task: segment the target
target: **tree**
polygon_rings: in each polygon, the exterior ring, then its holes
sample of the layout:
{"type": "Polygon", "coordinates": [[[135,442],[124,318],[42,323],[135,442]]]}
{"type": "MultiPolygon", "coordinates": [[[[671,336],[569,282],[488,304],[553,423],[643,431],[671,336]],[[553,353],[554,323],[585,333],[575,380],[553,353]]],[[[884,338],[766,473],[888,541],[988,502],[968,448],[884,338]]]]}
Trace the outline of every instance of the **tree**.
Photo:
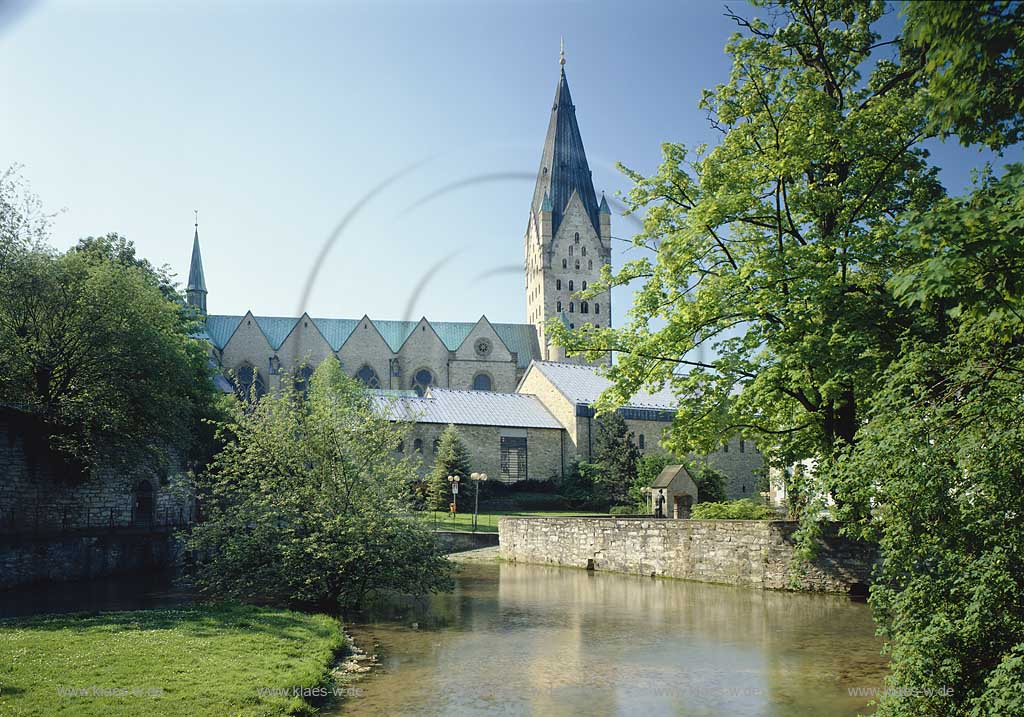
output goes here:
{"type": "Polygon", "coordinates": [[[929,126],[946,137],[955,136],[965,145],[981,142],[998,151],[1021,140],[1024,127],[1024,66],[1021,62],[1021,49],[1024,45],[1024,3],[1001,0],[969,2],[912,2],[906,4],[905,36],[909,45],[919,50],[925,59],[921,72],[927,79],[927,105],[929,126]]]}
{"type": "Polygon", "coordinates": [[[689,467],[689,471],[698,489],[698,502],[721,502],[727,499],[725,488],[728,478],[724,473],[703,462],[695,462],[689,467]]]}
{"type": "Polygon", "coordinates": [[[630,503],[630,489],[637,481],[637,463],[640,453],[623,417],[615,411],[599,415],[595,423],[594,459],[601,468],[596,481],[596,486],[602,498],[612,505],[624,505],[630,503]]]}
{"type": "Polygon", "coordinates": [[[18,250],[0,276],[0,360],[6,369],[0,376],[0,401],[16,404],[44,421],[48,427],[50,448],[87,467],[105,458],[163,466],[171,460],[170,452],[192,450],[199,420],[216,414],[217,393],[213,385],[205,344],[191,337],[196,325],[181,313],[179,303],[168,299],[143,267],[112,260],[99,254],[74,250],[62,255],[39,245],[18,250]]]}
{"type": "Polygon", "coordinates": [[[375,409],[359,383],[346,376],[337,362],[325,361],[313,372],[307,399],[290,387],[264,397],[248,411],[239,411],[234,423],[225,427],[234,436],[199,483],[206,518],[187,537],[190,548],[206,558],[193,567],[195,580],[203,591],[222,597],[264,596],[287,602],[336,609],[355,605],[372,590],[394,590],[418,595],[450,587],[450,567],[425,524],[410,516],[406,478],[416,467],[394,453],[408,429],[390,422],[375,409]]]}
{"type": "Polygon", "coordinates": [[[897,355],[903,331],[917,327],[912,311],[895,299],[889,281],[895,272],[916,260],[916,253],[896,239],[900,216],[909,209],[925,210],[943,193],[919,143],[929,136],[918,92],[919,52],[893,57],[894,40],[883,41],[871,28],[885,10],[882,1],[764,2],[769,21],[733,16],[742,30],[727,44],[734,61],[730,81],[705,93],[701,105],[721,138],[713,148],[664,144],[664,163],[651,178],[624,169],[635,184],[626,201],[630,212],[644,212],[644,231],[633,241],[654,253],[591,285],[591,294],[641,279],[628,325],[619,329],[567,329],[552,321],[551,336],[571,353],[594,357],[612,349],[620,358],[607,372],[614,384],[599,401],[599,409],[622,404],[640,388],[671,385],[681,402],[667,446],[677,454],[706,453],[739,431],[755,437],[771,464],[781,465],[812,456],[829,456],[854,441],[888,365],[897,355]]]}
{"type": "Polygon", "coordinates": [[[440,437],[433,467],[429,475],[427,497],[429,510],[447,510],[451,492],[451,487],[448,476],[459,476],[464,491],[468,489],[470,470],[470,456],[454,425],[448,425],[440,437]]]}

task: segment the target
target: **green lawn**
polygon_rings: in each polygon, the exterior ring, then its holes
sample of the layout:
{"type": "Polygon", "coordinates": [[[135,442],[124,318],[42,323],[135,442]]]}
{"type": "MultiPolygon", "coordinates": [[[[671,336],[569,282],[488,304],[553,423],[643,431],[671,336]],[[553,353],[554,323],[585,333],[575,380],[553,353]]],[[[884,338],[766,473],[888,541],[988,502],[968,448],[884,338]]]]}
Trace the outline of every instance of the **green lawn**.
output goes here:
{"type": "MultiPolygon", "coordinates": [[[[572,516],[595,515],[595,512],[547,511],[498,511],[486,513],[482,512],[478,515],[477,532],[497,532],[498,518],[506,516],[572,516]]],[[[471,510],[467,513],[458,513],[453,519],[448,513],[427,511],[422,513],[430,523],[431,527],[442,530],[460,530],[471,531],[473,527],[473,514],[471,510]]]]}
{"type": "Polygon", "coordinates": [[[310,704],[299,696],[279,694],[297,688],[322,688],[336,654],[346,644],[340,623],[332,617],[250,606],[198,606],[194,608],[56,616],[0,621],[0,715],[68,715],[96,717],[158,714],[167,717],[314,714],[310,704]],[[260,691],[277,690],[277,695],[260,691]]]}

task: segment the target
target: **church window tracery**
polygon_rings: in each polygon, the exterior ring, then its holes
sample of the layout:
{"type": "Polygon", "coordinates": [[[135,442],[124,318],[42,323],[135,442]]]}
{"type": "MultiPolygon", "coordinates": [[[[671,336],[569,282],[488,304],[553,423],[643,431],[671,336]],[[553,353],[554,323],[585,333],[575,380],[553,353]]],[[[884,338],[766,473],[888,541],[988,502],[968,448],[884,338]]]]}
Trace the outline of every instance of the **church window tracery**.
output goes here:
{"type": "Polygon", "coordinates": [[[356,374],[356,378],[368,388],[375,389],[381,389],[381,384],[378,375],[372,367],[368,365],[364,365],[356,374]]]}
{"type": "Polygon", "coordinates": [[[424,368],[415,372],[413,379],[413,389],[419,396],[423,396],[426,392],[434,383],[434,376],[430,370],[424,368]]]}

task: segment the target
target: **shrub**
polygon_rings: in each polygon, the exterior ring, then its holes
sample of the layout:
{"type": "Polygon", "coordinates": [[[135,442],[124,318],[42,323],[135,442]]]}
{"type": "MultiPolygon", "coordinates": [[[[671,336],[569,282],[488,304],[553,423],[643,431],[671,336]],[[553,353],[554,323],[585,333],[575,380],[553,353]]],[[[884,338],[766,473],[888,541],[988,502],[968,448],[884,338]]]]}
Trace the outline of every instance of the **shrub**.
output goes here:
{"type": "Polygon", "coordinates": [[[515,510],[528,511],[536,511],[547,510],[552,511],[565,510],[569,508],[569,504],[565,497],[552,493],[517,493],[512,498],[512,504],[515,510]]]}
{"type": "Polygon", "coordinates": [[[695,519],[722,519],[745,520],[759,520],[772,519],[777,516],[772,509],[766,505],[754,501],[749,498],[732,501],[699,503],[693,506],[691,516],[695,519]]]}
{"type": "Polygon", "coordinates": [[[611,515],[640,515],[645,514],[649,511],[636,505],[618,505],[610,508],[609,513],[611,515]]]}

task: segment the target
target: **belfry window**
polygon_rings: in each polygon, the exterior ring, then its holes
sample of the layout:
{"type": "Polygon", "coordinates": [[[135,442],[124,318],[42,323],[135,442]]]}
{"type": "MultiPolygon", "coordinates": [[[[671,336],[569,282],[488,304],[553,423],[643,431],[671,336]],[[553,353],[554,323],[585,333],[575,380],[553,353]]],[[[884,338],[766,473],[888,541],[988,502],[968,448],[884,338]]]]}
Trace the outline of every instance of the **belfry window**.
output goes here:
{"type": "MultiPolygon", "coordinates": [[[[588,259],[588,270],[593,270],[593,263],[592,259],[588,259]]],[[[578,261],[577,264],[577,268],[579,268],[578,265],[578,261]]]]}
{"type": "Polygon", "coordinates": [[[578,258],[575,262],[575,270],[580,270],[580,261],[578,258]]]}
{"type": "Polygon", "coordinates": [[[574,238],[574,242],[575,244],[579,244],[580,240],[580,236],[578,232],[576,232],[574,238]]]}
{"type": "Polygon", "coordinates": [[[563,269],[567,269],[567,259],[563,258],[562,261],[562,267],[563,269]]]}
{"type": "Polygon", "coordinates": [[[375,389],[381,389],[381,384],[378,375],[372,367],[368,365],[364,365],[356,374],[356,378],[368,388],[375,389]]]}
{"type": "Polygon", "coordinates": [[[562,303],[561,301],[557,301],[556,305],[556,309],[557,313],[562,311],[562,303]]]}
{"type": "Polygon", "coordinates": [[[568,251],[569,256],[573,256],[574,251],[574,247],[573,246],[569,246],[568,251]]]}
{"type": "Polygon", "coordinates": [[[587,302],[586,301],[582,301],[580,305],[580,309],[581,313],[585,314],[589,313],[589,307],[587,302]]]}
{"type": "Polygon", "coordinates": [[[595,303],[594,306],[594,313],[599,315],[600,311],[600,307],[599,303],[595,303]]]}
{"type": "Polygon", "coordinates": [[[569,280],[568,285],[568,289],[569,291],[573,291],[574,289],[574,284],[573,280],[569,280]]]}
{"type": "Polygon", "coordinates": [[[434,382],[433,374],[429,370],[424,368],[417,371],[414,375],[412,388],[419,396],[423,396],[434,382]]]}
{"type": "Polygon", "coordinates": [[[588,285],[586,280],[582,281],[582,290],[586,290],[588,285]]]}
{"type": "Polygon", "coordinates": [[[572,302],[570,302],[568,306],[568,312],[570,313],[574,313],[574,303],[572,302]]]}
{"type": "Polygon", "coordinates": [[[587,254],[586,247],[581,247],[581,255],[584,256],[587,254]]]}
{"type": "Polygon", "coordinates": [[[556,279],[556,290],[561,290],[562,286],[561,279],[556,279]]]}

